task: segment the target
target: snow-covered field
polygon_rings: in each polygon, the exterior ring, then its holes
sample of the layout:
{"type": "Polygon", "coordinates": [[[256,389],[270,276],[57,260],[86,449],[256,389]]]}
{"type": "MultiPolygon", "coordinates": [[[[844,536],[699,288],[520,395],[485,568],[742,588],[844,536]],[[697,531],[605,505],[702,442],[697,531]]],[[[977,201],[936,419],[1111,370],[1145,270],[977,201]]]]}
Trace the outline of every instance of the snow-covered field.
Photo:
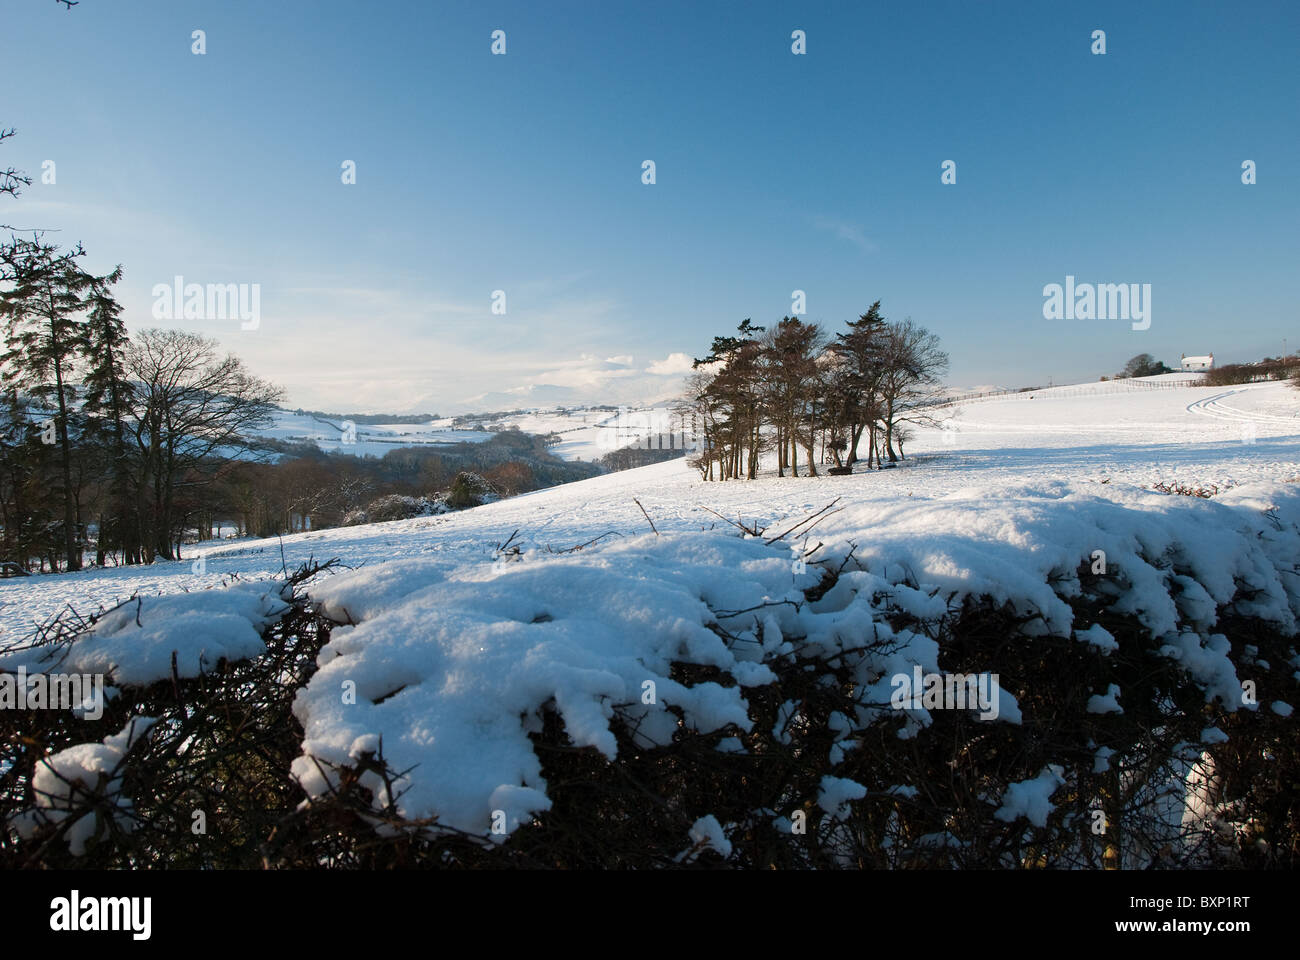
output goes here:
{"type": "MultiPolygon", "coordinates": [[[[412,769],[401,811],[481,834],[503,812],[510,830],[550,803],[529,738],[542,704],[554,701],[574,742],[613,755],[612,704],[621,704],[650,742],[667,742],[678,721],[662,704],[679,706],[687,722],[709,731],[728,723],[749,729],[743,689],[771,681],[766,658],[781,655],[792,635],[832,657],[894,635],[893,652],[861,661],[863,704],[888,702],[890,676],[937,671],[937,644],[920,632],[890,632],[887,605],[935,618],[964,596],[989,596],[1041,617],[1040,630],[1090,643],[1105,657],[1114,643],[1099,625],[1075,623],[1067,602],[1080,565],[1101,550],[1128,584],[1112,609],[1133,615],[1227,711],[1238,709],[1240,689],[1225,639],[1214,632],[1218,610],[1246,582],[1255,589],[1237,608],[1293,634],[1300,611],[1300,394],[1283,383],[1209,389],[1159,382],[1066,387],[959,404],[943,428],[917,431],[899,468],[851,475],[706,484],[682,459],[608,475],[452,514],[211,547],[197,560],[0,583],[0,624],[11,641],[69,603],[84,614],[134,594],[168,594],[113,617],[74,650],[64,669],[138,674],[176,658],[182,676],[191,676],[225,652],[256,653],[258,628],[282,600],[274,583],[188,597],[178,595],[231,580],[272,580],[309,558],[338,558],[354,571],[322,578],[310,593],[340,623],[294,708],[307,733],[295,771],[311,795],[328,789],[316,760],[339,764],[382,744],[395,769],[412,769]],[[738,683],[679,685],[668,677],[672,661],[712,665],[738,683]],[[802,602],[822,563],[840,564],[851,552],[858,565],[819,601],[802,602]],[[779,542],[741,535],[729,518],[779,534],[834,502],[814,527],[779,542]],[[1211,499],[1153,492],[1157,481],[1218,489],[1211,499]],[[709,626],[719,622],[747,643],[727,645],[709,626]],[[660,706],[638,704],[646,682],[657,685],[660,706]],[[352,682],[356,699],[339,698],[352,682]]],[[[1007,817],[1040,817],[1059,778],[1044,772],[1028,806],[1004,797],[1007,817]]],[[[901,737],[930,723],[926,709],[898,713],[901,737]]],[[[1016,697],[1002,690],[998,722],[1021,722],[1016,697]]],[[[1123,690],[1096,690],[1094,712],[1120,707],[1123,690]]],[[[857,724],[870,723],[881,711],[864,705],[857,724]]],[[[1287,717],[1291,702],[1261,704],[1287,717]]]]}
{"type": "Polygon", "coordinates": [[[491,432],[450,428],[450,420],[435,420],[420,424],[352,424],[350,428],[344,419],[318,416],[286,410],[277,410],[271,425],[259,431],[260,435],[284,441],[311,441],[323,450],[361,456],[382,456],[389,451],[403,447],[447,444],[463,442],[482,442],[493,436],[491,432]]]}
{"type": "Polygon", "coordinates": [[[352,424],[351,430],[341,417],[321,416],[278,409],[272,424],[259,432],[262,436],[287,441],[308,441],[327,451],[362,456],[382,456],[393,449],[486,441],[498,432],[513,429],[540,436],[555,434],[562,438],[549,449],[560,459],[592,461],[628,443],[640,429],[661,425],[665,433],[671,420],[665,407],[631,411],[578,408],[543,409],[511,414],[485,414],[473,417],[433,419],[424,423],[352,424]]]}
{"type": "Polygon", "coordinates": [[[485,428],[500,430],[512,428],[536,435],[557,434],[562,440],[550,448],[553,454],[565,460],[595,460],[618,447],[617,436],[618,412],[578,408],[570,410],[537,411],[485,421],[485,428]]]}
{"type": "MultiPolygon", "coordinates": [[[[883,515],[912,515],[949,497],[984,499],[1054,489],[1058,481],[1093,496],[1118,497],[1161,481],[1220,486],[1300,480],[1300,393],[1281,382],[1232,388],[1187,388],[1114,392],[1110,384],[1066,387],[963,404],[942,413],[951,417],[943,429],[923,429],[905,449],[908,460],[895,470],[861,472],[850,477],[786,478],[767,476],[749,482],[705,483],[681,459],[535,492],[455,514],[204,547],[201,565],[191,561],[0,581],[0,641],[16,639],[69,603],[85,613],[134,594],[196,590],[230,578],[269,578],[308,559],[336,558],[353,567],[412,557],[431,557],[448,566],[492,562],[494,545],[518,530],[518,537],[558,551],[609,532],[624,537],[649,530],[633,498],[639,498],[660,530],[697,530],[721,524],[705,507],[729,517],[771,523],[804,515],[835,499],[883,515]]],[[[840,514],[817,527],[820,538],[847,535],[855,522],[840,514]]],[[[528,423],[539,430],[552,424],[528,423]]]]}

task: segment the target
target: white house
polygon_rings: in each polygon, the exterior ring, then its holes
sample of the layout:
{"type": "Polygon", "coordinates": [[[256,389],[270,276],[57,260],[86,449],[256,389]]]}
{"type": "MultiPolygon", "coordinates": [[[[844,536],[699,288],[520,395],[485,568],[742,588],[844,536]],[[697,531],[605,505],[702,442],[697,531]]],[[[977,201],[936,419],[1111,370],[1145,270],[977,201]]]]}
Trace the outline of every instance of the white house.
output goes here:
{"type": "Polygon", "coordinates": [[[1192,356],[1182,355],[1181,360],[1181,369],[1184,371],[1191,371],[1212,369],[1214,365],[1214,356],[1212,353],[1204,356],[1192,356]]]}

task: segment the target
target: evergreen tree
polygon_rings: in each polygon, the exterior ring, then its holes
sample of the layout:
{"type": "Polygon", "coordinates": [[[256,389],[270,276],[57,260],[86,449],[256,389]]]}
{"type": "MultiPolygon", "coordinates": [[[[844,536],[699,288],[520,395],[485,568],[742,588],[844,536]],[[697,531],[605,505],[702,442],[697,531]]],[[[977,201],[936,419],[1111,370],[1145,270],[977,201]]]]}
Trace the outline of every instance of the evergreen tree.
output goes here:
{"type": "Polygon", "coordinates": [[[857,452],[864,431],[868,433],[868,467],[872,462],[875,446],[875,430],[880,417],[879,387],[884,367],[883,346],[886,325],[877,299],[857,320],[846,323],[848,330],[837,334],[830,348],[838,357],[834,382],[835,396],[829,400],[843,423],[847,450],[846,465],[851,466],[858,460],[857,452]]]}
{"type": "MultiPolygon", "coordinates": [[[[15,198],[21,193],[22,188],[31,184],[31,177],[12,167],[0,168],[0,195],[7,195],[15,198]]],[[[12,128],[6,129],[0,128],[0,143],[14,136],[16,131],[12,128]]],[[[11,229],[7,226],[0,225],[0,229],[11,229]]]]}
{"type": "Polygon", "coordinates": [[[0,357],[0,388],[11,390],[54,415],[56,439],[59,448],[63,521],[62,537],[66,570],[81,569],[81,538],[77,523],[78,507],[72,477],[73,452],[69,421],[77,406],[74,385],[75,364],[84,334],[76,318],[83,310],[82,296],[90,279],[78,267],[74,259],[84,254],[79,248],[70,254],[59,254],[58,248],[37,238],[32,241],[15,241],[6,252],[6,266],[11,288],[0,292],[0,320],[4,324],[5,350],[0,357]]]}
{"type": "Polygon", "coordinates": [[[758,460],[762,445],[762,427],[763,421],[758,374],[762,352],[758,337],[766,328],[754,325],[748,317],[736,328],[740,336],[715,337],[709,356],[694,361],[695,368],[720,364],[720,368],[709,383],[709,421],[714,432],[713,451],[718,460],[720,479],[757,476],[758,460]]]}
{"type": "Polygon", "coordinates": [[[108,275],[92,279],[86,300],[87,310],[82,346],[85,360],[83,411],[87,418],[86,442],[102,452],[108,480],[108,495],[99,519],[98,563],[102,566],[106,546],[122,549],[126,563],[139,563],[140,553],[136,514],[129,491],[128,451],[124,424],[129,413],[133,390],[125,371],[125,354],[129,341],[125,325],[121,318],[122,309],[110,290],[122,277],[121,265],[108,275]]]}
{"type": "Polygon", "coordinates": [[[1143,353],[1133,357],[1128,361],[1120,375],[1121,377],[1130,378],[1146,377],[1175,372],[1162,362],[1158,361],[1149,353],[1143,353]]]}
{"type": "Polygon", "coordinates": [[[778,453],[778,474],[784,477],[784,469],[788,464],[794,476],[798,476],[798,448],[804,447],[809,475],[817,475],[813,450],[818,422],[818,413],[824,408],[821,371],[817,360],[825,347],[825,338],[818,325],[805,323],[796,317],[784,317],[764,341],[764,366],[761,374],[766,388],[768,418],[775,427],[778,453]]]}
{"type": "Polygon", "coordinates": [[[931,407],[933,390],[949,361],[936,336],[907,320],[897,324],[883,320],[879,300],[828,343],[819,325],[786,316],[769,332],[746,319],[738,329],[739,336],[715,337],[709,356],[695,361],[696,372],[677,411],[704,430],[704,454],[695,462],[705,479],[727,479],[757,476],[759,453],[766,447],[776,449],[778,475],[799,474],[798,450],[803,449],[809,475],[816,475],[817,441],[821,437],[821,456],[832,455],[837,467],[853,466],[863,433],[867,433],[868,464],[899,460],[911,425],[936,423],[931,407]]]}
{"type": "Polygon", "coordinates": [[[53,535],[57,532],[59,505],[47,478],[56,470],[54,446],[42,442],[41,425],[33,421],[25,404],[19,398],[15,390],[6,392],[0,405],[0,539],[1,560],[6,566],[6,572],[30,570],[33,558],[43,567],[46,558],[53,564],[57,548],[53,535]]]}

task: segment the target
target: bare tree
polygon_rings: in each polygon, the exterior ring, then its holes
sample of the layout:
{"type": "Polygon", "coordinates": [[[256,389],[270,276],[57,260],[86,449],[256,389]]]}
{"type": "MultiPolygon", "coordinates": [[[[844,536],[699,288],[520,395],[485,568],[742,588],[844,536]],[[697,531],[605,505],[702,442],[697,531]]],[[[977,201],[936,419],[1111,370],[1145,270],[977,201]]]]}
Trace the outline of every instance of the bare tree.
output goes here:
{"type": "Polygon", "coordinates": [[[177,490],[210,483],[231,467],[231,458],[248,449],[253,431],[270,422],[272,411],[284,398],[283,390],[250,374],[235,355],[217,356],[217,341],[186,331],[149,329],[138,334],[126,351],[126,370],[136,387],[129,430],[135,447],[137,467],[134,484],[146,563],[155,556],[177,559],[173,538],[178,535],[177,490]]]}
{"type": "MultiPolygon", "coordinates": [[[[8,195],[16,198],[20,193],[22,188],[31,184],[31,178],[15,168],[7,167],[0,170],[0,195],[8,195]]],[[[13,128],[5,129],[0,128],[0,143],[12,137],[16,132],[13,128]]]]}
{"type": "Polygon", "coordinates": [[[937,421],[926,412],[926,404],[949,365],[948,355],[940,349],[940,338],[908,319],[901,322],[886,324],[881,351],[881,373],[879,383],[880,413],[885,430],[883,451],[891,463],[900,459],[895,451],[895,437],[899,423],[932,423],[937,421]]]}
{"type": "Polygon", "coordinates": [[[683,394],[673,403],[672,411],[684,426],[689,423],[691,433],[698,446],[698,454],[688,462],[700,472],[703,480],[713,480],[718,453],[719,425],[717,419],[717,405],[710,394],[710,388],[715,376],[703,370],[697,370],[686,378],[683,394]]]}

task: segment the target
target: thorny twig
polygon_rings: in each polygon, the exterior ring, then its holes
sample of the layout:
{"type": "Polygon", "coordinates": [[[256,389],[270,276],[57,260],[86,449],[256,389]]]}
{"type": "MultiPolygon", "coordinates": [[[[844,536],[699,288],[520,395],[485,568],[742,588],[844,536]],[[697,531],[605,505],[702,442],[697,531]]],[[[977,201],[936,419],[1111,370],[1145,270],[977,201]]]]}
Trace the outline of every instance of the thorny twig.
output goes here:
{"type": "Polygon", "coordinates": [[[758,537],[762,535],[766,528],[760,528],[755,521],[752,527],[746,527],[742,522],[730,519],[715,511],[708,507],[701,506],[702,509],[714,515],[751,536],[758,537]]]}
{"type": "Polygon", "coordinates": [[[633,498],[635,502],[647,520],[652,530],[657,536],[659,533],[652,520],[644,507],[637,498],[633,498]]]}
{"type": "Polygon", "coordinates": [[[837,497],[836,499],[799,523],[779,535],[766,539],[765,543],[770,544],[783,539],[811,521],[816,521],[804,532],[806,533],[827,517],[843,510],[835,510],[830,513],[826,512],[836,505],[843,497],[837,497]]]}

